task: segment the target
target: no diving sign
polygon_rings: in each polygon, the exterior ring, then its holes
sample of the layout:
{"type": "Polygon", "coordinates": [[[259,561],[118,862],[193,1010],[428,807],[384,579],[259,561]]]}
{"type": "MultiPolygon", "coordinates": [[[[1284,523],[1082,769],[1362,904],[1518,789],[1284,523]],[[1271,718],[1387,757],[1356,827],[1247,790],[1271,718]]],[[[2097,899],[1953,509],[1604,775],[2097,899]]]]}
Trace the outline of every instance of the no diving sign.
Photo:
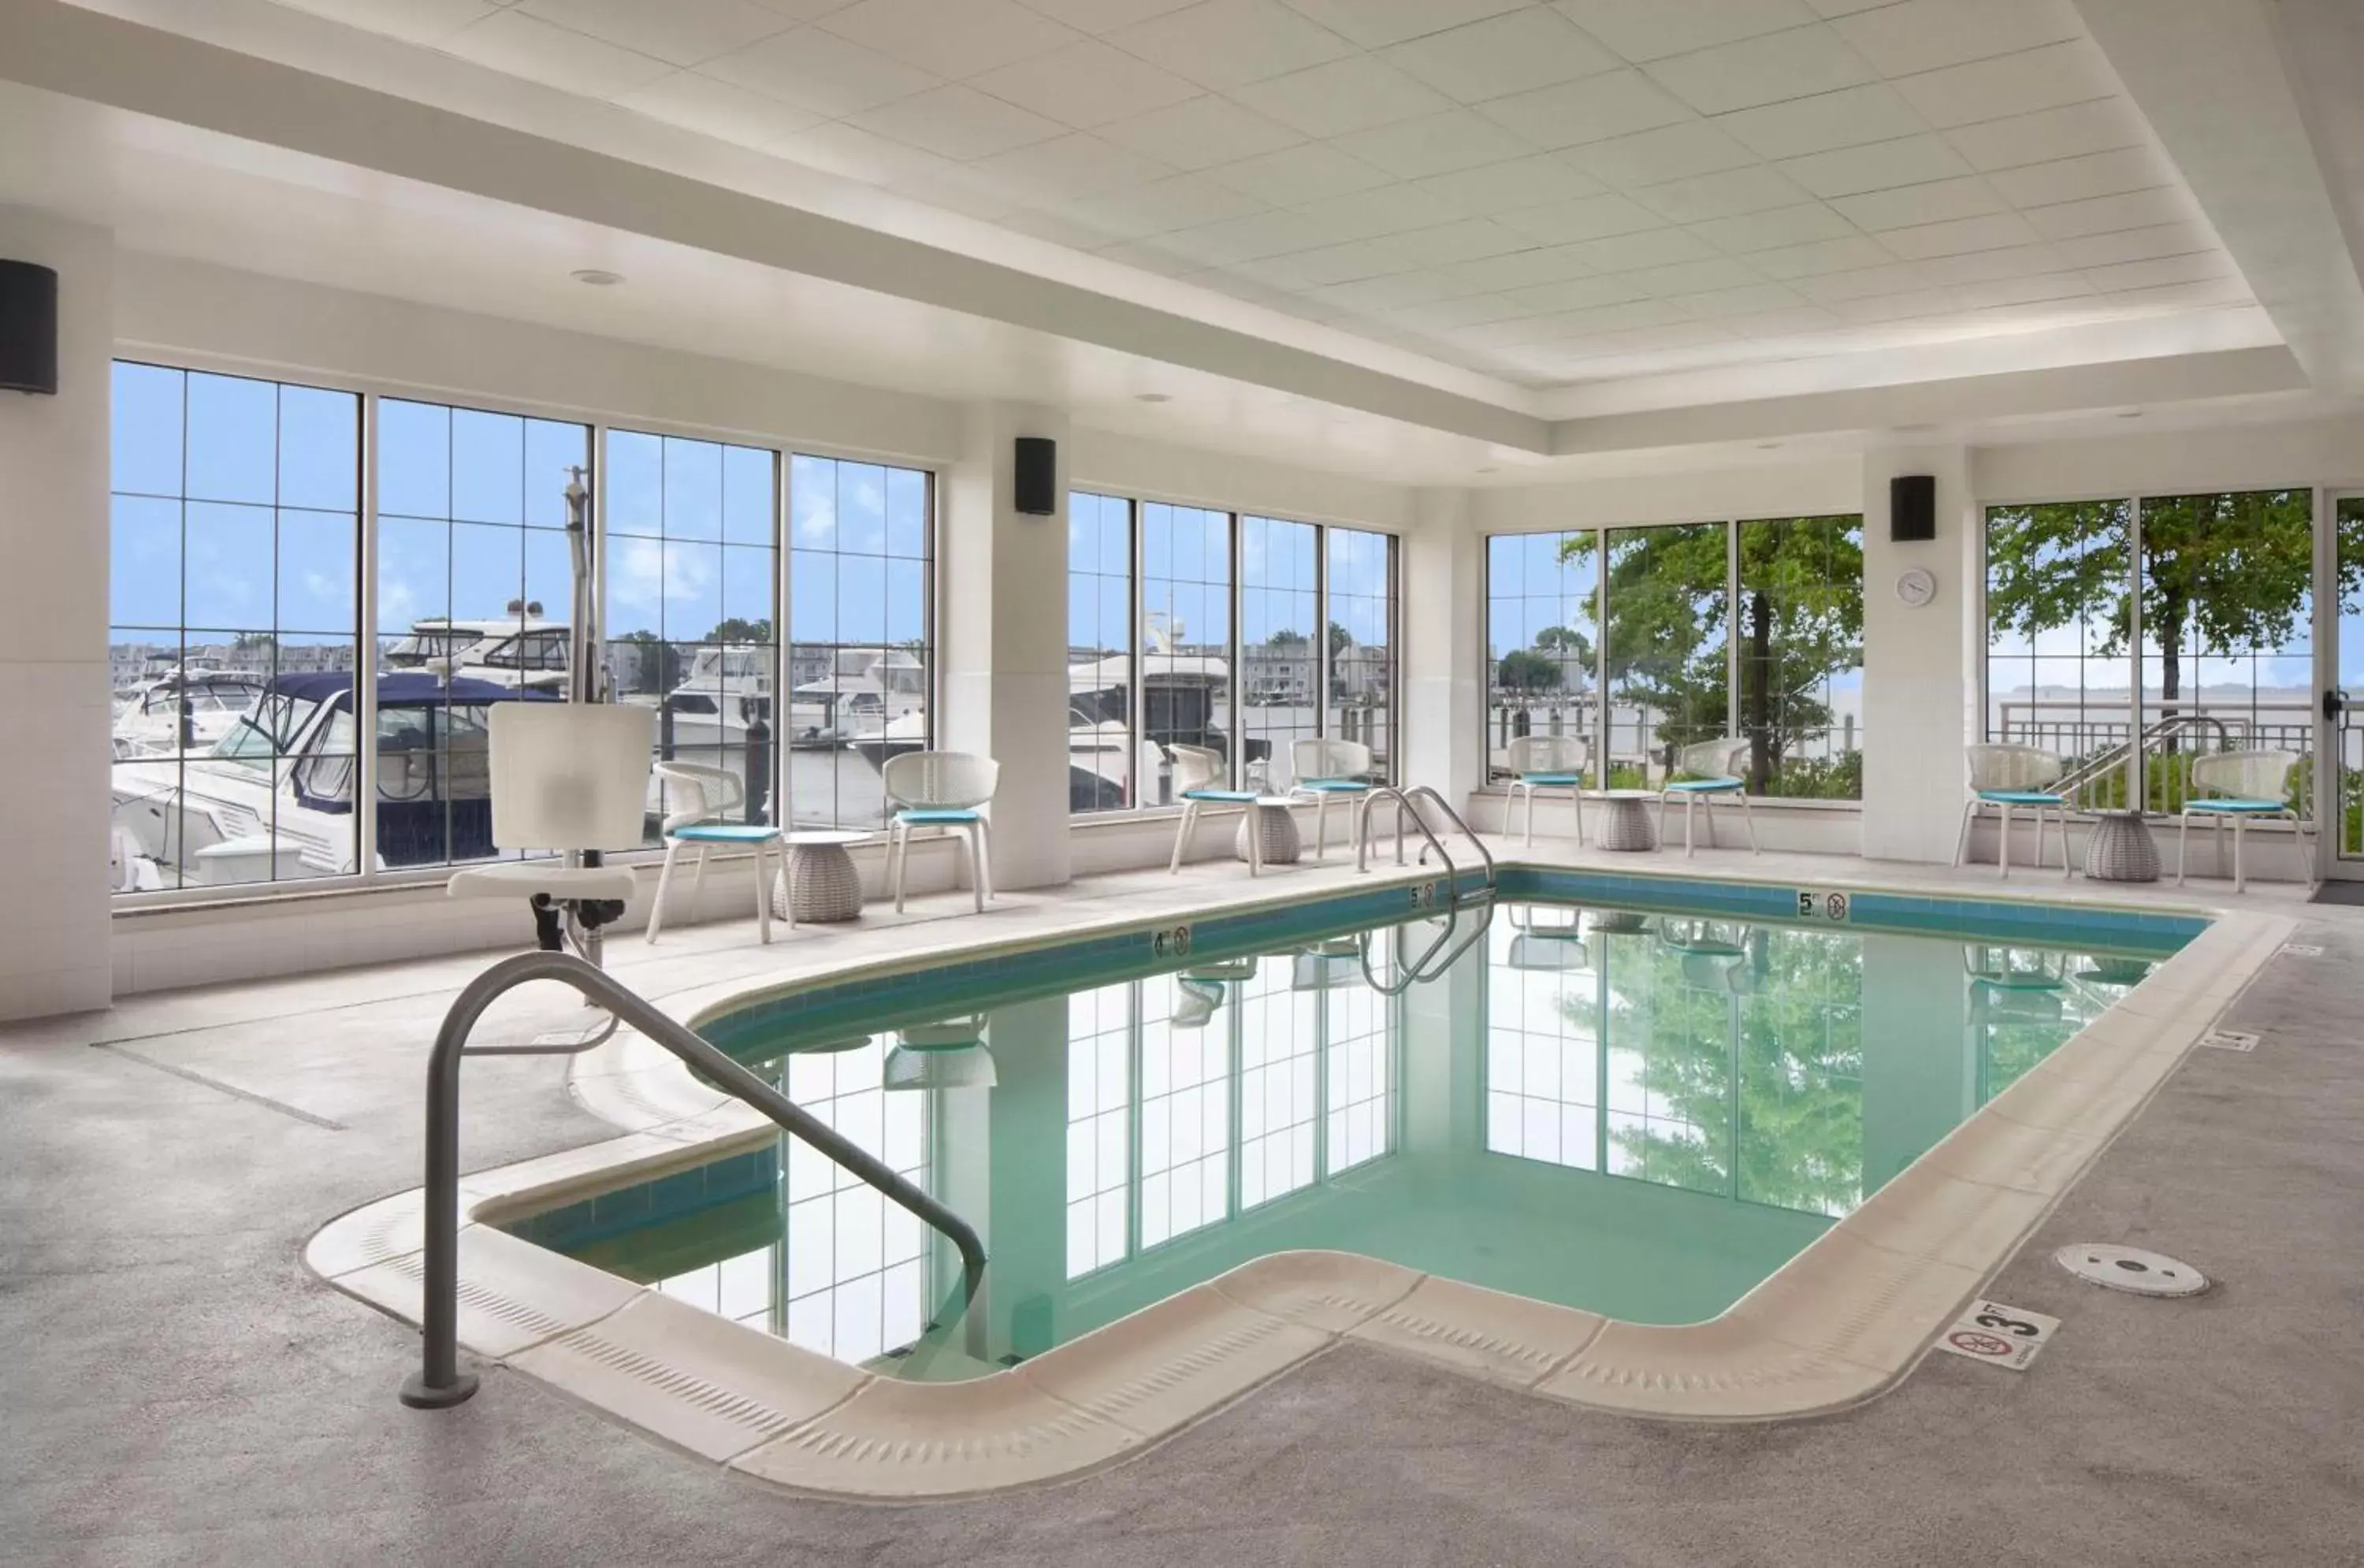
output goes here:
{"type": "Polygon", "coordinates": [[[2058,1318],[1987,1300],[1979,1300],[1940,1336],[1939,1348],[1964,1357],[2014,1371],[2024,1371],[2059,1326],[2058,1318]]]}

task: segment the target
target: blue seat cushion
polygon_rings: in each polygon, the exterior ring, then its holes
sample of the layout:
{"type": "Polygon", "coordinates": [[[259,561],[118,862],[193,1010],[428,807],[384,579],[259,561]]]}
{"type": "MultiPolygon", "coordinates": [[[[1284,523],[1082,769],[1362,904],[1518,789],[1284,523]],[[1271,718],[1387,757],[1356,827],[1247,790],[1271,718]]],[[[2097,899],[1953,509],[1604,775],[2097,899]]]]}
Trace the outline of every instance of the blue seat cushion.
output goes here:
{"type": "Polygon", "coordinates": [[[1366,792],[1371,786],[1366,782],[1350,780],[1321,779],[1300,781],[1294,786],[1297,790],[1320,793],[1342,793],[1366,792]]]}
{"type": "Polygon", "coordinates": [[[1181,798],[1203,802],[1233,803],[1251,803],[1262,797],[1254,791],[1210,788],[1184,790],[1181,798]]]}
{"type": "Polygon", "coordinates": [[[770,825],[708,823],[691,825],[673,829],[666,835],[670,838],[692,842],[761,842],[777,839],[783,829],[770,825]]]}
{"type": "Polygon", "coordinates": [[[1743,790],[1743,781],[1735,778],[1716,778],[1712,779],[1678,781],[1666,785],[1666,793],[1725,793],[1743,790]]]}
{"type": "Polygon", "coordinates": [[[1519,775],[1519,782],[1531,785],[1561,786],[1576,786],[1582,783],[1580,775],[1572,773],[1554,772],[1524,773],[1519,775]]]}
{"type": "Polygon", "coordinates": [[[2057,795],[2035,791],[1984,790],[1978,792],[1981,800],[2002,804],[2047,806],[2066,805],[2065,798],[2057,795]]]}
{"type": "Polygon", "coordinates": [[[975,808],[907,808],[897,811],[897,821],[908,824],[958,824],[977,822],[981,814],[975,808]]]}
{"type": "Polygon", "coordinates": [[[2211,812],[2238,814],[2280,813],[2288,809],[2284,802],[2252,798],[2227,797],[2200,799],[2188,801],[2184,809],[2189,812],[2211,812]]]}

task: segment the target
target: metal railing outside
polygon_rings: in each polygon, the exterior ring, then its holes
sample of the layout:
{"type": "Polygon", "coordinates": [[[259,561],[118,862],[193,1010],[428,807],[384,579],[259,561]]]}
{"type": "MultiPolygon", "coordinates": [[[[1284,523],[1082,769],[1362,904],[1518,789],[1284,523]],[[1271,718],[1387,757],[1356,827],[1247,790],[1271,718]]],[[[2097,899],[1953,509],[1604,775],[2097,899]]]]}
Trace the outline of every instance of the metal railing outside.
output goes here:
{"type": "Polygon", "coordinates": [[[497,962],[464,987],[445,1016],[429,1058],[427,1092],[421,1368],[400,1390],[404,1405],[436,1409],[462,1403],[474,1392],[478,1378],[457,1365],[460,1062],[467,1055],[574,1054],[597,1042],[572,1036],[542,1037],[524,1045],[470,1047],[467,1036],[493,1001],[519,985],[541,979],[563,983],[670,1052],[717,1087],[754,1106],[780,1128],[842,1167],[951,1240],[962,1257],[965,1307],[973,1333],[985,1324],[982,1298],[987,1256],[976,1231],[953,1211],[738,1062],[585,960],[571,953],[538,950],[497,962]]]}

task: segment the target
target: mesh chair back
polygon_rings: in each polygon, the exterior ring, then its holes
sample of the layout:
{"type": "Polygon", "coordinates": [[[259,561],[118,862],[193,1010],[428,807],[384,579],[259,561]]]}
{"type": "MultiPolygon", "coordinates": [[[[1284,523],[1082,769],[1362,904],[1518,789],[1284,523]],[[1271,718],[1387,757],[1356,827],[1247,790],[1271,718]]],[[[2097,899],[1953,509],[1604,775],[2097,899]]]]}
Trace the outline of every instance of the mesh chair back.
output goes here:
{"type": "Polygon", "coordinates": [[[731,808],[744,803],[745,791],[738,776],[724,769],[675,761],[662,761],[655,763],[655,771],[665,783],[667,801],[675,806],[663,819],[663,829],[667,834],[683,828],[724,819],[731,808]]]}
{"type": "Polygon", "coordinates": [[[1371,773],[1373,759],[1369,746],[1329,738],[1295,740],[1291,747],[1292,775],[1298,782],[1356,779],[1371,773]]]}
{"type": "Polygon", "coordinates": [[[1223,753],[1210,748],[1176,743],[1166,746],[1172,767],[1172,788],[1177,796],[1186,791],[1221,786],[1228,768],[1223,753]]]}
{"type": "Polygon", "coordinates": [[[1973,791],[2045,791],[2060,780],[2066,769],[2061,757],[2042,748],[2013,744],[1974,744],[1965,747],[1969,788],[1973,791]]]}
{"type": "Polygon", "coordinates": [[[889,801],[898,807],[920,810],[960,810],[983,805],[992,799],[997,786],[999,763],[994,759],[968,753],[948,751],[919,751],[890,758],[882,768],[882,783],[889,801]]]}
{"type": "Polygon", "coordinates": [[[2291,772],[2302,760],[2299,752],[2281,749],[2253,749],[2195,757],[2189,772],[2193,797],[2210,795],[2233,798],[2281,801],[2289,798],[2291,772]]]}
{"type": "Polygon", "coordinates": [[[1515,775],[1547,773],[1580,773],[1584,770],[1587,747],[1583,738],[1570,735],[1522,737],[1511,740],[1508,755],[1509,770],[1515,775]]]}
{"type": "Polygon", "coordinates": [[[503,702],[492,706],[487,719],[493,842],[503,851],[613,850],[640,845],[656,717],[652,708],[597,704],[503,702]]]}
{"type": "Polygon", "coordinates": [[[1736,778],[1741,776],[1739,760],[1749,750],[1752,743],[1748,739],[1728,737],[1684,746],[1677,756],[1677,773],[1698,778],[1736,778]]]}

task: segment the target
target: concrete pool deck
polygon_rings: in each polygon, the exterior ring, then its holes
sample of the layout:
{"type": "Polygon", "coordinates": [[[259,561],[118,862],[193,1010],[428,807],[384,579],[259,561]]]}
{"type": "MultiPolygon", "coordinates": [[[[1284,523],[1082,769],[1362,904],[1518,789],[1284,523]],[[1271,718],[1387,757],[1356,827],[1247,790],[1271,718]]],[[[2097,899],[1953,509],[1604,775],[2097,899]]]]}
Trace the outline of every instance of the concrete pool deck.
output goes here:
{"type": "MultiPolygon", "coordinates": [[[[763,1496],[496,1371],[467,1407],[436,1416],[401,1410],[391,1398],[417,1338],[312,1280],[296,1258],[303,1239],[331,1215],[414,1180],[423,1055],[446,998],[481,957],[137,1000],[113,1014],[13,1029],[0,1039],[0,1203],[5,1203],[7,1489],[0,1555],[9,1561],[898,1562],[1707,1561],[2143,1560],[2339,1561],[2364,1529],[2354,1409],[2364,1407],[2364,1357],[2352,1351],[2360,1223],[2347,1195],[2364,1170],[2364,1077],[2352,1038],[2364,910],[2305,908],[2322,959],[2279,958],[2233,1018],[2266,1037],[2256,1054],[2195,1054],[2006,1270],[1990,1294],[2067,1319],[2059,1340],[2024,1377],[1942,1360],[1871,1405],[1822,1419],[1748,1429],[1680,1429],[1544,1405],[1345,1343],[1119,1468],[1047,1492],[906,1510],[763,1496]],[[2076,1286],[2046,1262],[2051,1246],[2080,1238],[2135,1241],[2181,1254],[2224,1282],[2194,1303],[2144,1303],[2076,1286]]],[[[470,1066],[468,1168],[496,1164],[609,1135],[564,1098],[561,1062],[486,1060],[470,1066]]],[[[764,973],[781,957],[733,926],[703,926],[617,959],[627,983],[653,990],[764,973]]],[[[1702,852],[1697,873],[1991,891],[1994,874],[1702,852]]],[[[988,920],[1062,925],[1061,906],[1174,897],[1242,873],[1219,866],[1094,881],[1050,900],[1015,896],[988,920]]],[[[2143,903],[2144,892],[2013,878],[2016,895],[2143,903]]],[[[2258,888],[2255,907],[2296,914],[2295,889],[2258,888]]],[[[2182,902],[2224,903],[2223,887],[2196,883],[2182,902]]],[[[888,941],[892,928],[812,940],[888,941]]],[[[912,912],[939,919],[962,906],[948,897],[912,912]]]]}

